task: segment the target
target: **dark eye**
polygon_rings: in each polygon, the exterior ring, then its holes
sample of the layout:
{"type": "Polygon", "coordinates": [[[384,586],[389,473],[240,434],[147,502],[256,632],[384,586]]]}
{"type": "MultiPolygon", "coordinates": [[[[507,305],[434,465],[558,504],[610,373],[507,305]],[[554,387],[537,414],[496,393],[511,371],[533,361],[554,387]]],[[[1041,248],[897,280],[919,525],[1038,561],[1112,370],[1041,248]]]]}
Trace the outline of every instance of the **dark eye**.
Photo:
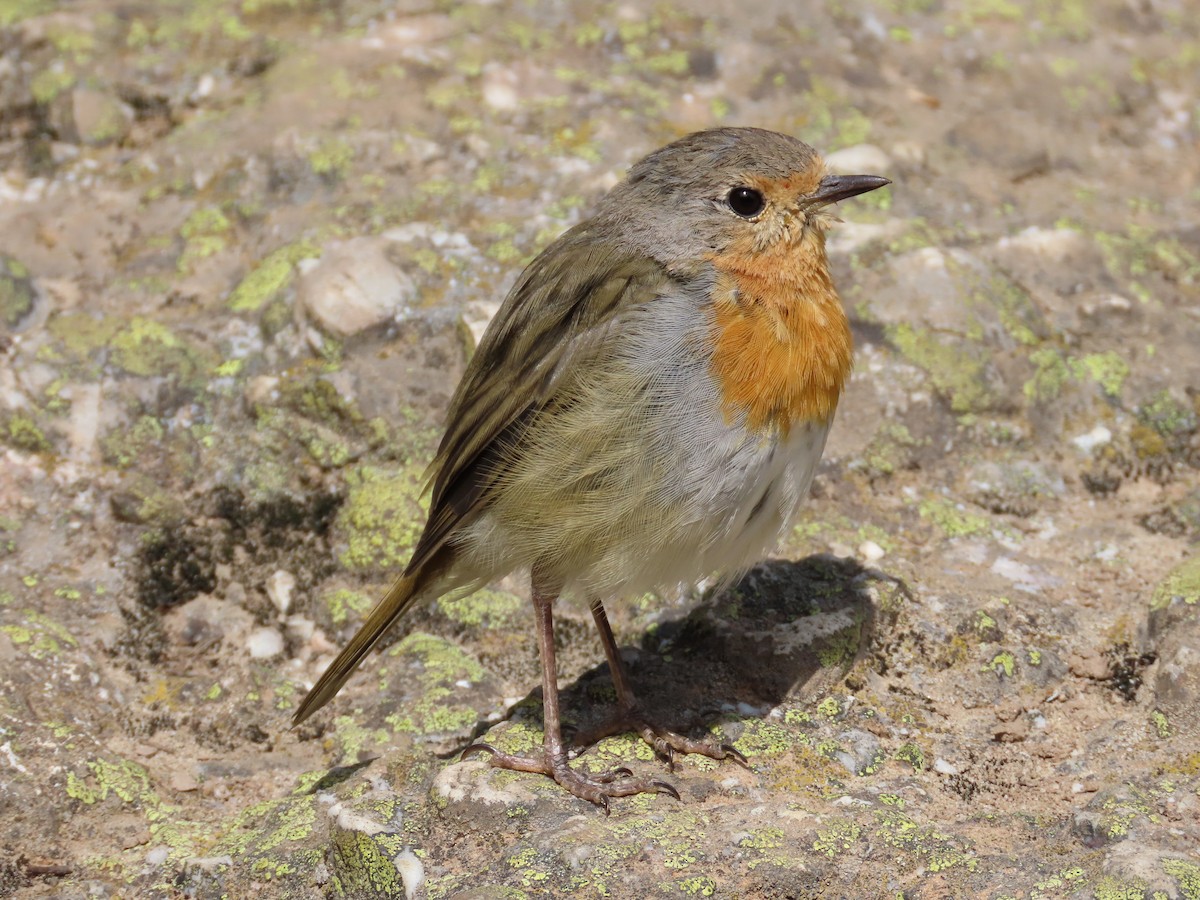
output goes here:
{"type": "Polygon", "coordinates": [[[759,191],[749,187],[741,186],[732,189],[727,196],[727,201],[731,209],[739,215],[748,218],[752,218],[762,211],[765,206],[765,199],[759,191]]]}

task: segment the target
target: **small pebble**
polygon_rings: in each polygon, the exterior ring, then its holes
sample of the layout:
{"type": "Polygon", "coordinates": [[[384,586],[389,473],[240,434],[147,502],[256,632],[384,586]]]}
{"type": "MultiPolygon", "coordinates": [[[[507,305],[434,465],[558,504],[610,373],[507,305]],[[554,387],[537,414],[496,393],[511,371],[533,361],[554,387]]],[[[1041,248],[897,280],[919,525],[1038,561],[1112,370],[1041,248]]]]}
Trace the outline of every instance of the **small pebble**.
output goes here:
{"type": "Polygon", "coordinates": [[[876,542],[867,540],[860,544],[857,551],[860,558],[867,562],[875,562],[881,559],[886,555],[886,551],[876,542]]]}
{"type": "Polygon", "coordinates": [[[1072,439],[1072,443],[1084,452],[1090,453],[1094,448],[1106,445],[1111,442],[1113,436],[1111,431],[1103,425],[1098,425],[1089,432],[1072,439]]]}
{"type": "Polygon", "coordinates": [[[292,593],[296,585],[296,577],[285,570],[277,570],[267,579],[266,590],[268,596],[281,615],[286,615],[292,601],[292,593]]]}
{"type": "Polygon", "coordinates": [[[251,657],[257,659],[269,658],[280,654],[284,648],[283,636],[274,628],[265,627],[252,630],[247,640],[247,648],[251,657]]]}
{"type": "Polygon", "coordinates": [[[950,762],[940,757],[935,759],[933,764],[933,768],[937,773],[950,776],[959,774],[959,770],[950,762]]]}

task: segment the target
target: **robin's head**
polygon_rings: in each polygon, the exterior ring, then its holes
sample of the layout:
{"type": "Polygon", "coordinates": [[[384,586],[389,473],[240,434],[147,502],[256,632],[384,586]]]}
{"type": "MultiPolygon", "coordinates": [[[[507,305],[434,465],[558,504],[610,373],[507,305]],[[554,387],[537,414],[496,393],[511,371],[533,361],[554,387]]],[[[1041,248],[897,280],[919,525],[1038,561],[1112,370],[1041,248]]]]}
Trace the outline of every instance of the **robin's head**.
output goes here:
{"type": "Polygon", "coordinates": [[[814,148],[789,136],[754,128],[724,128],[694,133],[660,149],[634,165],[625,180],[604,201],[600,212],[643,250],[673,268],[734,248],[758,253],[780,243],[800,244],[805,236],[823,233],[830,204],[887,185],[890,180],[875,175],[831,175],[814,148]]]}

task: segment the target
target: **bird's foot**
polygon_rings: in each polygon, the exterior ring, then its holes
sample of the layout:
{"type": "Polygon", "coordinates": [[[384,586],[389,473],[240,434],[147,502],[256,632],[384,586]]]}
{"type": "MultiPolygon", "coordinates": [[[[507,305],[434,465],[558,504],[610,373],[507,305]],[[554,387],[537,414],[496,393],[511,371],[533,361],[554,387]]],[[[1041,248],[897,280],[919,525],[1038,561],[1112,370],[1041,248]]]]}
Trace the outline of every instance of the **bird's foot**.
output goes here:
{"type": "Polygon", "coordinates": [[[696,740],[648,723],[637,710],[621,713],[592,729],[575,735],[570,742],[576,747],[586,747],[612,735],[633,732],[639,734],[661,759],[665,760],[669,771],[674,771],[675,755],[697,754],[716,760],[731,759],[748,770],[749,764],[744,755],[729,743],[710,739],[696,740]]]}
{"type": "Polygon", "coordinates": [[[676,788],[668,782],[656,778],[634,777],[633,772],[623,766],[597,774],[584,775],[569,767],[565,754],[552,755],[545,752],[531,757],[505,753],[486,743],[475,743],[462,750],[461,758],[465,758],[470,754],[484,752],[490,754],[489,762],[494,767],[546,775],[574,795],[603,808],[607,815],[610,810],[610,798],[629,796],[642,793],[665,793],[679,800],[680,796],[676,788]]]}

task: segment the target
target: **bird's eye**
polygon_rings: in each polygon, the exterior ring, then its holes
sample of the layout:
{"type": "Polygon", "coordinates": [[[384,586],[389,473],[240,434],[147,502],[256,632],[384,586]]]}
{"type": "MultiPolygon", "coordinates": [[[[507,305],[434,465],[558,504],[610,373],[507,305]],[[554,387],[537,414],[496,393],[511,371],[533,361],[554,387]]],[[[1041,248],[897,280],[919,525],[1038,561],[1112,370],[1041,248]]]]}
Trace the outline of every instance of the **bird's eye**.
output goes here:
{"type": "Polygon", "coordinates": [[[765,199],[762,193],[755,189],[743,185],[732,189],[727,196],[729,207],[738,215],[747,218],[751,218],[759,214],[765,206],[765,199]]]}

